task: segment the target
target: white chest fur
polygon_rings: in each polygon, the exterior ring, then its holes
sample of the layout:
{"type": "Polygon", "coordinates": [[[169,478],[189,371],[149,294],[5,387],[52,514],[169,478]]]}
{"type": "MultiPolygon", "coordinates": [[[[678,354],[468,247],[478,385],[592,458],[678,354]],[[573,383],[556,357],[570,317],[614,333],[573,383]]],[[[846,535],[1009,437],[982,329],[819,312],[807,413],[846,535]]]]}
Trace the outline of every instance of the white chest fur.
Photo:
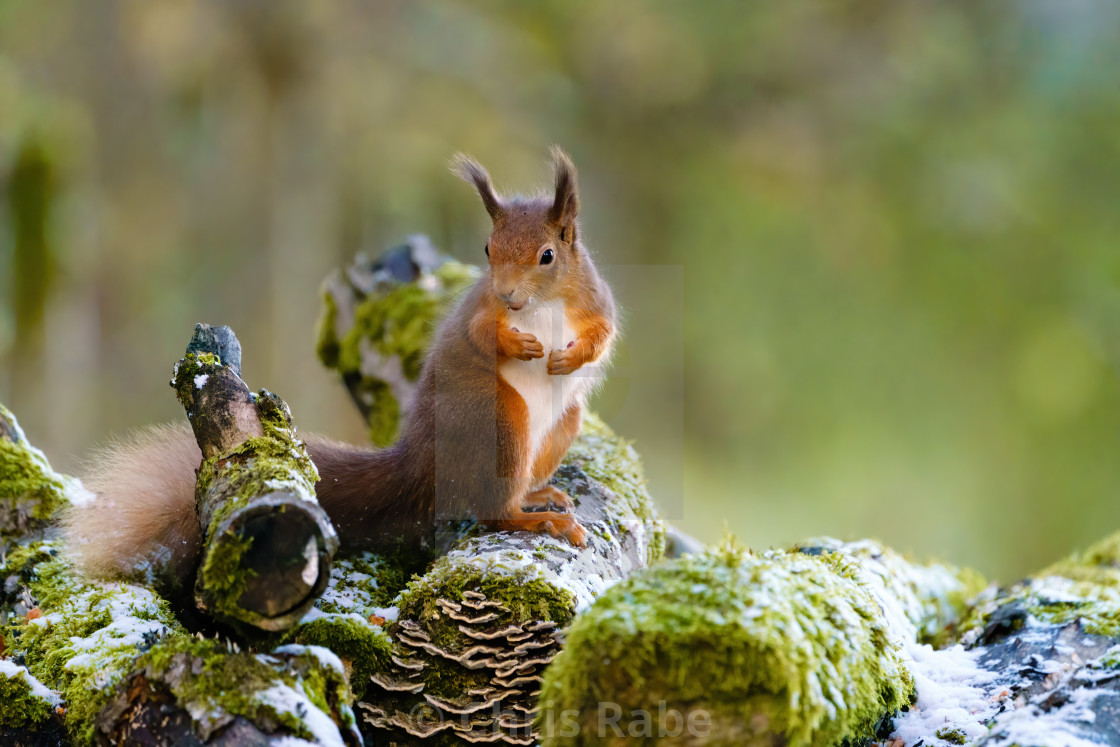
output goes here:
{"type": "Polygon", "coordinates": [[[523,397],[529,413],[529,431],[530,453],[535,457],[545,437],[574,402],[582,403],[602,380],[610,349],[595,361],[586,363],[572,374],[551,376],[547,372],[548,355],[554,350],[565,350],[568,344],[576,339],[576,333],[569,322],[563,306],[558,304],[531,304],[519,311],[510,311],[508,323],[522,332],[533,334],[544,347],[544,357],[527,361],[512,359],[500,365],[500,375],[523,397]]]}

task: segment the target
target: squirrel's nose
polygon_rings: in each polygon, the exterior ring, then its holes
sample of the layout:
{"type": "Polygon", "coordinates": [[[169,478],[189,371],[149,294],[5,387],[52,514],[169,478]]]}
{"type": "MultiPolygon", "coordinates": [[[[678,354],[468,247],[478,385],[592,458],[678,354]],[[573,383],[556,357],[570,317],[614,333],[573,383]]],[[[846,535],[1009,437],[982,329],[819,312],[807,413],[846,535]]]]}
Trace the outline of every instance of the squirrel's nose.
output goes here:
{"type": "Polygon", "coordinates": [[[516,291],[516,286],[506,291],[499,290],[498,293],[499,298],[507,303],[511,301],[516,291]]]}

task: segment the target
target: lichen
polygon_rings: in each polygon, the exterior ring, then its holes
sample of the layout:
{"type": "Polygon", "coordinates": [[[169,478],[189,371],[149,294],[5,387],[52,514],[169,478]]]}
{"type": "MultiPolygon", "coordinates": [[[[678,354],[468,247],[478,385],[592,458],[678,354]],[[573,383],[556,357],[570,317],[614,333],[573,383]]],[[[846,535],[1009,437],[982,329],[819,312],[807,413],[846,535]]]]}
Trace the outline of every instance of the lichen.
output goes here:
{"type": "Polygon", "coordinates": [[[1082,552],[1076,553],[1044,569],[1036,575],[988,597],[969,612],[956,629],[956,640],[971,646],[985,637],[1013,632],[1030,625],[1063,625],[1077,621],[1086,633],[1120,639],[1120,532],[1104,539],[1082,552]]]}
{"type": "Polygon", "coordinates": [[[668,561],[636,574],[608,590],[570,627],[564,650],[546,671],[540,704],[544,746],[598,744],[602,724],[595,722],[602,702],[621,708],[621,717],[605,734],[629,735],[633,744],[654,743],[659,723],[648,734],[636,714],[657,717],[667,706],[681,716],[703,711],[714,727],[705,744],[750,744],[752,735],[778,735],[789,745],[826,745],[873,736],[877,723],[911,699],[912,684],[895,651],[882,613],[843,554],[813,555],[779,552],[756,555],[729,544],[706,553],[668,561]],[[574,716],[580,732],[565,730],[574,716]]]}

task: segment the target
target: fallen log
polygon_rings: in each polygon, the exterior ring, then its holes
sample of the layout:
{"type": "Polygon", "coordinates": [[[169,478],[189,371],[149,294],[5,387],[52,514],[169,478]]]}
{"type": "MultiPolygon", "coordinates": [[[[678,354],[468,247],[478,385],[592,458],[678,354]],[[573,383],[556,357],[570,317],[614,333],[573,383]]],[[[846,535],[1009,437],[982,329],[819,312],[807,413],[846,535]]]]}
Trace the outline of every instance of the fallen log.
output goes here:
{"type": "MultiPolygon", "coordinates": [[[[37,539],[43,527],[21,525],[27,532],[4,526],[16,544],[0,558],[0,580],[7,616],[0,630],[0,743],[16,745],[106,744],[219,745],[264,744],[285,738],[313,740],[319,744],[360,745],[345,668],[331,652],[314,646],[284,645],[262,654],[243,650],[234,642],[192,635],[175,617],[167,601],[143,586],[111,582],[91,582],[77,575],[57,541],[37,539]]],[[[77,491],[77,483],[46,468],[31,476],[19,471],[20,490],[44,496],[61,485],[77,491]]],[[[46,463],[16,428],[8,428],[39,468],[46,463]]],[[[0,492],[15,494],[7,479],[0,479],[0,492]]],[[[380,646],[389,646],[380,632],[380,646]]],[[[7,424],[16,422],[6,411],[7,424]]]]}
{"type": "Polygon", "coordinates": [[[774,552],[755,554],[730,544],[719,549],[662,563],[611,588],[573,624],[564,650],[545,673],[541,702],[542,745],[554,747],[574,745],[695,744],[788,745],[792,747],[854,743],[873,737],[880,721],[909,702],[914,685],[893,645],[889,624],[852,565],[834,553],[774,552]]]}
{"type": "Polygon", "coordinates": [[[173,385],[190,421],[203,456],[196,488],[197,506],[204,539],[202,556],[195,584],[195,599],[199,608],[230,623],[272,632],[287,629],[306,613],[327,584],[338,539],[329,519],[315,499],[314,486],[319,477],[301,441],[297,440],[287,405],[267,390],[252,394],[240,377],[240,346],[230,329],[199,325],[183,359],[175,367],[173,385]]]}

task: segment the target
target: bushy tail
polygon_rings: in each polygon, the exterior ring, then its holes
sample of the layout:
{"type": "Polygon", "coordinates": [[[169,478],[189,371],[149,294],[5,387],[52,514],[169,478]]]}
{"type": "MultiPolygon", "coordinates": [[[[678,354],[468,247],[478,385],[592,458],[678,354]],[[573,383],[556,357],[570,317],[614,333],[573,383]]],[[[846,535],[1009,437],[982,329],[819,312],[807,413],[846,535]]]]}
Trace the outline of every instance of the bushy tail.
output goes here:
{"type": "Polygon", "coordinates": [[[93,577],[144,580],[159,578],[184,580],[190,573],[200,548],[200,531],[195,505],[195,472],[201,461],[201,453],[188,424],[152,426],[101,450],[93,456],[82,479],[84,486],[98,497],[86,505],[69,507],[62,518],[73,559],[80,570],[93,577]]]}
{"type": "MultiPolygon", "coordinates": [[[[76,567],[90,577],[144,581],[174,587],[189,580],[201,550],[201,536],[195,498],[196,471],[202,455],[188,424],[148,427],[94,454],[82,479],[86,488],[98,496],[88,504],[67,508],[62,521],[76,567]]],[[[318,499],[339,532],[343,545],[360,546],[412,535],[431,526],[430,500],[423,500],[422,479],[407,479],[398,449],[372,450],[336,442],[314,435],[306,435],[305,444],[319,470],[318,499]]]]}

